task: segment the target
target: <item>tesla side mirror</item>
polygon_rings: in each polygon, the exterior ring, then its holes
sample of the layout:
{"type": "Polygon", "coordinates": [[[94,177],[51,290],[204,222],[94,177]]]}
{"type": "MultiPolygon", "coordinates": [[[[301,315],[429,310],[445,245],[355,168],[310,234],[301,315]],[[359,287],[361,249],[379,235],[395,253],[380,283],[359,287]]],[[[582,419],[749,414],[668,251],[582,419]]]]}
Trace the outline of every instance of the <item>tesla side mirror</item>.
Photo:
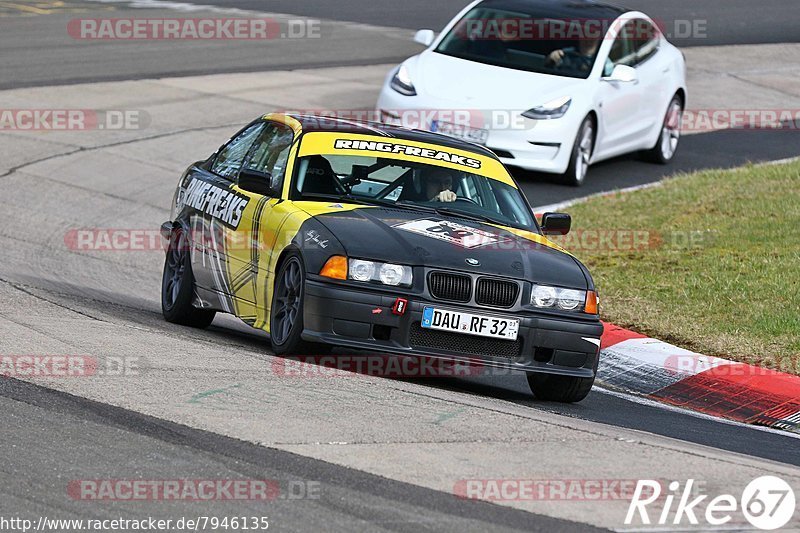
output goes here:
{"type": "Polygon", "coordinates": [[[564,213],[557,213],[549,212],[543,214],[541,226],[542,232],[546,235],[565,235],[569,233],[571,226],[571,215],[564,213]]]}
{"type": "Polygon", "coordinates": [[[275,197],[279,195],[270,185],[272,177],[270,173],[258,171],[253,169],[244,169],[239,172],[238,185],[242,190],[264,196],[275,197]]]}
{"type": "Polygon", "coordinates": [[[635,82],[638,79],[636,69],[627,65],[620,65],[615,66],[610,76],[602,78],[605,81],[627,83],[635,82]]]}
{"type": "Polygon", "coordinates": [[[431,45],[435,39],[435,34],[433,30],[427,29],[422,29],[417,31],[414,37],[414,41],[426,47],[431,45]]]}

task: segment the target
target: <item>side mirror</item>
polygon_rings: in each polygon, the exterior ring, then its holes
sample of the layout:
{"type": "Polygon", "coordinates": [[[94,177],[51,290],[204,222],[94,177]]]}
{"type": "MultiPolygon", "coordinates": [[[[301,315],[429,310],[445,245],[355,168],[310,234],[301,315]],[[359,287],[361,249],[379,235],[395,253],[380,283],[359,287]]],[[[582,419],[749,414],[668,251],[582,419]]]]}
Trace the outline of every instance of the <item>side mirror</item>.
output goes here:
{"type": "Polygon", "coordinates": [[[417,31],[414,37],[414,41],[426,47],[430,46],[434,41],[436,36],[433,30],[427,29],[422,29],[417,31]]]}
{"type": "Polygon", "coordinates": [[[270,173],[258,171],[253,169],[242,169],[239,174],[238,181],[238,185],[242,190],[265,196],[276,197],[280,194],[271,187],[271,181],[272,177],[270,173]]]}
{"type": "Polygon", "coordinates": [[[542,217],[541,230],[546,235],[565,235],[569,233],[571,226],[571,215],[564,213],[560,213],[546,212],[542,217]]]}
{"type": "Polygon", "coordinates": [[[610,76],[601,78],[605,81],[613,82],[630,83],[634,82],[638,80],[636,69],[627,65],[619,65],[615,66],[610,76]]]}

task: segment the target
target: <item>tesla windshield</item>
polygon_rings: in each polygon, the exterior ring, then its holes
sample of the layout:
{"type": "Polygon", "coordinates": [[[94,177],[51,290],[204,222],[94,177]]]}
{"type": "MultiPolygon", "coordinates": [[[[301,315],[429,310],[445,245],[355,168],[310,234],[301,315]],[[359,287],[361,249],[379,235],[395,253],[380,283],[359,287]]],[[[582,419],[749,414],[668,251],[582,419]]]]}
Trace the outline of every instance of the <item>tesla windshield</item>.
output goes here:
{"type": "Polygon", "coordinates": [[[367,156],[313,155],[299,159],[297,175],[293,189],[293,199],[318,200],[322,197],[340,200],[435,211],[533,231],[538,231],[528,204],[518,189],[501,181],[464,171],[459,171],[440,166],[367,156]]]}
{"type": "Polygon", "coordinates": [[[542,17],[527,13],[491,7],[480,6],[471,10],[454,26],[437,47],[436,52],[459,58],[512,69],[577,78],[587,78],[593,67],[603,35],[606,21],[601,20],[563,19],[542,17]]]}

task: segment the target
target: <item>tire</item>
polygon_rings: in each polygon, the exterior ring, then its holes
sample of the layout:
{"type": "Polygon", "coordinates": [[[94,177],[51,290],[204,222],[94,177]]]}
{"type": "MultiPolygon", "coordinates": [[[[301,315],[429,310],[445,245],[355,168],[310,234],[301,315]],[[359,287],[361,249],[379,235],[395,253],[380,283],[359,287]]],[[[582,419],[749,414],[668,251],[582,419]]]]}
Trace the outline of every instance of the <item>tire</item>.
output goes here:
{"type": "Polygon", "coordinates": [[[680,97],[676,94],[671,101],[668,107],[662,124],[662,128],[657,141],[654,147],[644,153],[646,159],[655,163],[664,165],[669,163],[673,159],[678,147],[681,132],[683,105],[680,97]]]}
{"type": "Polygon", "coordinates": [[[193,306],[194,292],[194,279],[191,266],[191,260],[188,241],[182,228],[174,228],[166,256],[162,279],[161,299],[162,303],[162,313],[166,321],[178,324],[202,329],[208,327],[214,319],[216,312],[197,308],[193,306]]]}
{"type": "Polygon", "coordinates": [[[270,313],[270,341],[273,352],[278,355],[290,355],[323,354],[330,352],[331,346],[303,341],[301,337],[304,329],[303,318],[305,295],[305,269],[301,256],[296,253],[291,253],[282,263],[278,271],[275,282],[270,313]]]}
{"type": "Polygon", "coordinates": [[[536,398],[545,401],[552,401],[566,403],[574,403],[582,401],[590,392],[596,378],[583,378],[548,374],[544,374],[529,372],[527,378],[531,390],[536,398]]]}
{"type": "Polygon", "coordinates": [[[591,117],[587,116],[581,124],[578,130],[570,158],[570,162],[566,172],[561,177],[564,184],[577,187],[582,185],[585,181],[590,159],[594,149],[595,135],[595,126],[594,121],[591,117]]]}

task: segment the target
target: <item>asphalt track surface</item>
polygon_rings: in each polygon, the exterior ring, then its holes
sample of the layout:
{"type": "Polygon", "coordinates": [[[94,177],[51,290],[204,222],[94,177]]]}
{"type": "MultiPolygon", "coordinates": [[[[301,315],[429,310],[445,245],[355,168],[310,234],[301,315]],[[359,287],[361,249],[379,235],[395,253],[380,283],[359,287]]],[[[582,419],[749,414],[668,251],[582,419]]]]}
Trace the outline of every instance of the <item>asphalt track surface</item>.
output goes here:
{"type": "MultiPolygon", "coordinates": [[[[279,530],[345,530],[438,531],[530,530],[553,531],[590,531],[590,527],[479,502],[463,502],[443,493],[280,451],[253,445],[13,380],[1,380],[0,405],[4,429],[0,434],[0,443],[14,454],[0,469],[3,482],[0,515],[40,515],[53,510],[93,516],[112,515],[120,510],[114,505],[89,510],[80,502],[64,501],[64,481],[85,474],[85,465],[90,464],[99,472],[127,470],[132,478],[254,478],[322,480],[324,499],[273,503],[267,513],[280,516],[279,530]]],[[[55,21],[36,16],[16,19],[12,28],[7,19],[0,19],[0,42],[6,52],[0,84],[3,88],[113,79],[144,78],[161,73],[220,72],[283,67],[287,54],[266,55],[244,45],[214,49],[216,65],[179,57],[164,57],[163,49],[129,49],[121,62],[117,45],[87,47],[80,55],[59,49],[62,43],[47,27],[55,21]],[[43,39],[23,39],[24,33],[39,31],[43,39]],[[71,63],[61,61],[72,53],[71,63]]],[[[669,410],[598,391],[579,405],[562,406],[533,401],[523,377],[508,377],[418,381],[428,387],[496,398],[532,409],[634,429],[789,464],[800,467],[800,447],[793,437],[730,424],[669,410]]],[[[720,132],[685,137],[673,166],[662,167],[640,162],[632,156],[593,166],[586,187],[572,190],[549,182],[547,176],[517,173],[532,204],[547,204],[598,191],[650,182],[677,171],[734,166],[746,162],[796,156],[796,143],[787,142],[787,132],[720,132]]],[[[699,44],[774,42],[797,40],[798,11],[791,2],[760,2],[761,19],[754,21],[743,12],[745,1],[721,2],[675,2],[663,5],[650,1],[628,2],[658,17],[658,9],[684,12],[718,21],[719,34],[699,44]]],[[[293,2],[217,1],[213,4],[369,23],[413,28],[442,25],[462,2],[368,2],[325,2],[302,4],[302,9],[293,2]]],[[[297,66],[373,63],[402,58],[415,48],[398,38],[390,48],[369,47],[375,38],[354,42],[342,36],[342,48],[321,56],[318,49],[299,47],[297,66]],[[347,52],[350,48],[367,50],[362,57],[347,52]]],[[[113,293],[93,297],[91,305],[113,308],[127,320],[166,332],[173,328],[161,322],[156,304],[113,293]]],[[[224,321],[203,334],[187,331],[182,335],[240,342],[263,349],[265,338],[224,321]]],[[[61,303],[81,298],[90,287],[63,284],[36,290],[61,303]]],[[[203,511],[220,516],[263,514],[263,508],[254,505],[218,502],[203,511]]],[[[197,510],[176,505],[160,507],[162,516],[180,516],[197,510]]],[[[152,507],[125,506],[125,516],[154,515],[152,507]]],[[[209,50],[196,48],[186,53],[209,57],[209,50]]]]}
{"type": "MultiPolygon", "coordinates": [[[[425,27],[440,28],[466,3],[461,0],[411,0],[400,2],[389,0],[296,1],[292,0],[213,0],[196,3],[221,7],[291,14],[323,20],[318,27],[321,38],[260,41],[173,42],[169,41],[131,42],[87,41],[68,35],[67,24],[70,20],[85,17],[138,17],[191,16],[191,11],[146,9],[128,10],[125,2],[94,3],[88,0],[42,1],[0,2],[0,89],[20,87],[188,75],[371,64],[396,63],[420,51],[421,47],[411,41],[412,29],[425,27]],[[391,32],[373,32],[352,27],[352,22],[399,28],[391,32]],[[32,10],[28,5],[40,6],[32,10]]],[[[642,9],[663,23],[666,32],[675,25],[673,19],[700,21],[704,24],[696,37],[670,39],[680,46],[797,42],[800,37],[800,12],[794,0],[765,0],[758,3],[758,16],[752,16],[753,3],[748,0],[681,0],[666,2],[655,0],[633,0],[628,6],[642,9]]],[[[135,0],[146,6],[159,6],[157,0],[135,0]]]]}
{"type": "Polygon", "coordinates": [[[6,462],[2,472],[0,515],[5,517],[76,516],[87,518],[127,517],[139,519],[150,516],[160,519],[202,516],[229,517],[270,517],[270,530],[287,531],[499,531],[584,532],[601,531],[593,527],[486,503],[455,498],[451,494],[430,490],[277,450],[210,433],[10,379],[0,380],[0,406],[4,421],[0,444],[14,455],[13,463],[6,462]],[[103,508],[86,511],[89,502],[65,498],[65,488],[73,478],[68,477],[76,464],[90,464],[93,472],[133,472],[138,479],[246,479],[274,481],[280,488],[280,494],[270,501],[221,501],[194,503],[159,502],[155,513],[152,501],[108,503],[103,508]],[[320,499],[299,497],[318,492],[320,499]]]}

